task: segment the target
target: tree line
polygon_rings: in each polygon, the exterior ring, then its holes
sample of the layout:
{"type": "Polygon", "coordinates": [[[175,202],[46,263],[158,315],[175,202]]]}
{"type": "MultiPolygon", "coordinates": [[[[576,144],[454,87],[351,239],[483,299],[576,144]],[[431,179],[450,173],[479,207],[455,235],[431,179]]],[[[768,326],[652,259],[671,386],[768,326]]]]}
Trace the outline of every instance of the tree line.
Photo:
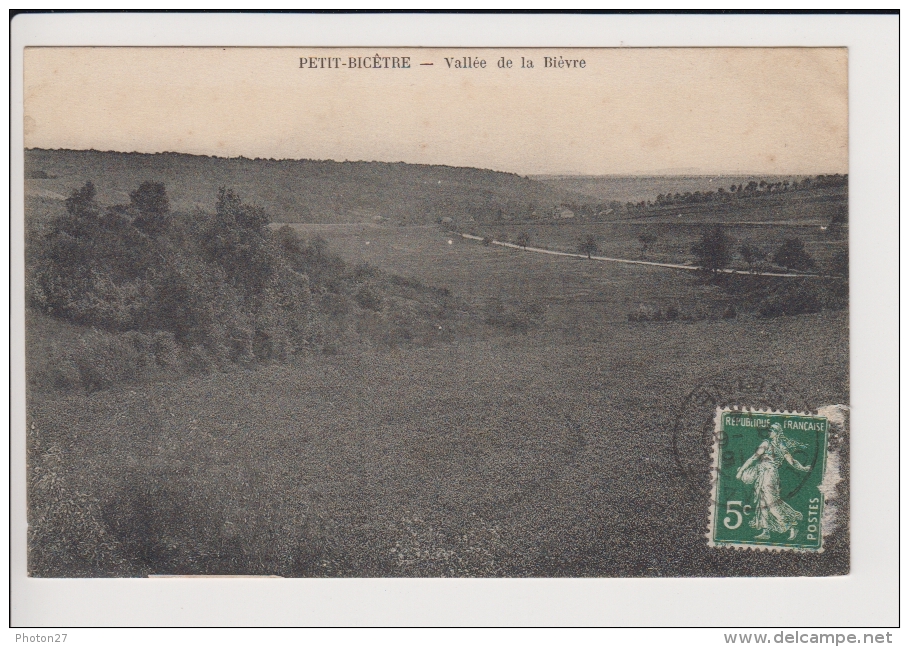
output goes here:
{"type": "Polygon", "coordinates": [[[833,175],[821,175],[800,179],[770,181],[764,180],[754,180],[730,185],[728,189],[720,187],[715,191],[701,191],[658,194],[654,200],[643,200],[637,203],[627,202],[625,206],[627,211],[636,211],[644,209],[715,202],[727,202],[740,199],[748,199],[787,192],[834,187],[848,187],[848,175],[835,174],[833,175]]]}

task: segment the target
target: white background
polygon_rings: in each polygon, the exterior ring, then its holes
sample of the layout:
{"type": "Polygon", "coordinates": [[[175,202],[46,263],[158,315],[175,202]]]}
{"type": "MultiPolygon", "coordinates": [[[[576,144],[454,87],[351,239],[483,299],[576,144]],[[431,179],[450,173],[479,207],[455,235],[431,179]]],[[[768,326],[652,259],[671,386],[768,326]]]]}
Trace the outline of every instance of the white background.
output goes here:
{"type": "MultiPolygon", "coordinates": [[[[119,15],[22,15],[13,20],[11,40],[11,260],[11,464],[11,626],[404,626],[413,625],[790,627],[893,626],[898,622],[898,273],[898,16],[545,15],[119,15]],[[27,45],[94,45],[390,46],[551,46],[849,46],[852,453],[852,573],[836,578],[499,580],[260,580],[255,579],[46,580],[26,578],[24,351],[23,292],[22,48],[27,45]]],[[[172,632],[122,633],[72,630],[66,643],[90,644],[157,643],[299,641],[283,634],[172,632]]],[[[653,633],[649,639],[670,644],[723,644],[722,631],[653,633]]],[[[378,641],[436,641],[434,636],[412,633],[399,637],[385,632],[378,641]]],[[[572,642],[601,644],[594,635],[581,632],[568,635],[572,642]]],[[[642,639],[641,633],[625,632],[628,641],[642,639]]],[[[322,640],[340,639],[339,634],[319,634],[322,640]]]]}

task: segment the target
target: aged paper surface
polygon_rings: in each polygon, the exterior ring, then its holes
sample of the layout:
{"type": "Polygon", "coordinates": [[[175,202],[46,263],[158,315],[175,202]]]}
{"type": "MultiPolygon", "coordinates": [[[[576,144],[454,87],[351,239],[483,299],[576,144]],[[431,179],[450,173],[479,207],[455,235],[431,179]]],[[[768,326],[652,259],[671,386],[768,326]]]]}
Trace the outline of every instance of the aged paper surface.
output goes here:
{"type": "Polygon", "coordinates": [[[440,49],[416,48],[31,48],[24,52],[24,93],[29,574],[34,577],[258,576],[305,577],[538,577],[823,576],[849,573],[849,379],[847,50],[843,48],[440,49]],[[713,427],[717,408],[829,416],[822,447],[810,428],[747,438],[750,456],[731,451],[713,427]],[[703,534],[709,522],[739,532],[749,550],[723,551],[703,534]],[[823,529],[807,505],[824,496],[823,529]],[[822,546],[823,550],[763,550],[775,546],[822,546]]]}

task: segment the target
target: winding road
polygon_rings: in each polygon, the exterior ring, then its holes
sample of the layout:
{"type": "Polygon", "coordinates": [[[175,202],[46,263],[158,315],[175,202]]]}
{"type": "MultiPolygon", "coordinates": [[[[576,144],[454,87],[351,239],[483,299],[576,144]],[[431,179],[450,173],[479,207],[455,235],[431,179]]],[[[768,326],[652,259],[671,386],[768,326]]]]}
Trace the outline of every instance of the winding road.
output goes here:
{"type": "MultiPolygon", "coordinates": [[[[591,255],[590,260],[659,267],[692,271],[702,271],[706,268],[698,266],[623,259],[591,255]]],[[[834,276],[818,274],[766,272],[753,272],[745,270],[721,269],[717,272],[728,274],[740,274],[744,275],[801,278],[809,277],[814,278],[843,278],[834,276]]],[[[588,259],[587,255],[578,253],[562,252],[528,246],[524,247],[513,243],[491,240],[492,244],[524,251],[558,256],[588,259]]],[[[483,241],[483,237],[463,233],[459,233],[461,237],[472,240],[483,241]]]]}

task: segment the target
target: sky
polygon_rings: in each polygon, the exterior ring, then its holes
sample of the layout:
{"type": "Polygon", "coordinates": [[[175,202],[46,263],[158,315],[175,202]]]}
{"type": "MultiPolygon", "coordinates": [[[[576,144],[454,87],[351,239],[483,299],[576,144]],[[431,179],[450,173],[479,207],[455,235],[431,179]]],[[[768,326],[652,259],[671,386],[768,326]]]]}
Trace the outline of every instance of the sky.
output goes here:
{"type": "Polygon", "coordinates": [[[522,174],[807,174],[848,172],[848,113],[847,50],[843,48],[668,48],[540,49],[116,48],[27,48],[25,52],[24,125],[26,147],[156,152],[171,151],[220,156],[383,161],[479,167],[522,174]],[[353,58],[373,61],[380,56],[379,68],[340,66],[353,58]],[[338,59],[338,67],[310,67],[310,58],[338,59]],[[546,67],[545,58],[578,61],[569,67],[546,67]],[[486,67],[454,67],[454,60],[466,57],[486,67]],[[391,57],[410,57],[410,67],[393,69],[391,57]]]}

